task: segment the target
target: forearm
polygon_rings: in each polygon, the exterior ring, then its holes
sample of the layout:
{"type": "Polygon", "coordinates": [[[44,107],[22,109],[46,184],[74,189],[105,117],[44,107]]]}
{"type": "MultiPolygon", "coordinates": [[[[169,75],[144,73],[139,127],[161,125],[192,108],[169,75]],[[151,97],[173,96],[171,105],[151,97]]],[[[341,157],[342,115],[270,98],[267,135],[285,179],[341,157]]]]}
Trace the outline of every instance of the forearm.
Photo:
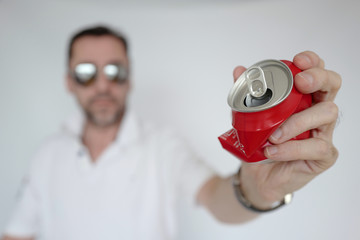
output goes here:
{"type": "Polygon", "coordinates": [[[248,210],[241,205],[236,198],[232,184],[232,177],[224,178],[214,177],[205,184],[201,191],[199,195],[199,202],[203,205],[213,214],[215,218],[222,222],[227,223],[235,224],[236,223],[244,223],[256,218],[259,214],[248,210]]]}
{"type": "Polygon", "coordinates": [[[35,240],[35,238],[31,237],[14,237],[6,235],[5,235],[1,237],[1,240],[35,240]]]}

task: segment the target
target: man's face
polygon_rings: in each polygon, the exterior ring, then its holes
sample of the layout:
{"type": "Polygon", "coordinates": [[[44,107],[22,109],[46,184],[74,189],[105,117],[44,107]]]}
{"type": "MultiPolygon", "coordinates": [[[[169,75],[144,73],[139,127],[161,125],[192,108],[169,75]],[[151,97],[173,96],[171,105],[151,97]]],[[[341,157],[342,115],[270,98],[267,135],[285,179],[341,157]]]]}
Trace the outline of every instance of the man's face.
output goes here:
{"type": "Polygon", "coordinates": [[[97,68],[97,73],[95,81],[90,85],[87,86],[81,85],[74,80],[70,73],[68,74],[67,81],[68,90],[73,93],[77,99],[80,105],[84,110],[89,121],[95,125],[104,127],[112,125],[119,122],[124,112],[128,93],[130,88],[130,84],[128,80],[122,83],[113,82],[108,80],[103,70],[107,64],[121,64],[127,67],[129,63],[124,46],[118,39],[112,36],[84,36],[76,40],[73,45],[72,53],[72,57],[70,60],[70,71],[73,72],[77,64],[82,63],[93,63],[97,68]]]}

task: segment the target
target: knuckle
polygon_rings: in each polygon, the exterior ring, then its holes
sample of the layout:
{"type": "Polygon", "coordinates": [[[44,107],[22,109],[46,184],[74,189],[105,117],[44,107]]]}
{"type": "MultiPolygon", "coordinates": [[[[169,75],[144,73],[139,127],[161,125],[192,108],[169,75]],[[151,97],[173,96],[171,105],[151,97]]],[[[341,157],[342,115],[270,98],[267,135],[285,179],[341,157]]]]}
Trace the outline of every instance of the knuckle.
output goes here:
{"type": "Polygon", "coordinates": [[[342,79],[341,75],[336,72],[331,71],[333,72],[332,73],[335,77],[334,76],[335,81],[334,79],[333,89],[337,91],[341,88],[342,83],[342,79]]]}
{"type": "Polygon", "coordinates": [[[326,154],[327,158],[327,166],[325,167],[329,168],[332,167],[335,163],[338,157],[338,151],[334,146],[329,144],[328,149],[327,156],[326,154]]]}
{"type": "Polygon", "coordinates": [[[339,153],[337,149],[333,144],[329,144],[329,153],[332,158],[334,158],[335,161],[338,157],[339,153]]]}
{"type": "Polygon", "coordinates": [[[339,110],[338,106],[333,102],[330,102],[329,107],[329,112],[331,113],[332,119],[336,120],[338,118],[339,110]]]}
{"type": "Polygon", "coordinates": [[[332,148],[332,152],[333,160],[332,164],[334,164],[336,161],[339,155],[339,153],[336,147],[332,146],[331,150],[332,148]]]}
{"type": "Polygon", "coordinates": [[[332,150],[328,143],[324,142],[326,141],[320,140],[318,143],[318,144],[317,148],[316,148],[319,155],[320,156],[330,156],[332,154],[332,150]]]}
{"type": "Polygon", "coordinates": [[[338,106],[333,102],[327,101],[329,102],[323,102],[324,105],[324,109],[326,109],[326,113],[327,113],[331,121],[333,121],[337,119],[338,118],[339,110],[338,106]]]}
{"type": "Polygon", "coordinates": [[[325,70],[326,69],[317,68],[318,76],[319,74],[318,78],[320,79],[322,84],[324,84],[325,83],[328,78],[329,80],[329,71],[325,70]]]}
{"type": "Polygon", "coordinates": [[[320,140],[318,144],[317,145],[317,154],[322,158],[320,159],[324,159],[327,164],[326,165],[327,168],[331,167],[335,162],[338,157],[338,150],[332,145],[334,144],[329,143],[324,140],[320,140]]]}

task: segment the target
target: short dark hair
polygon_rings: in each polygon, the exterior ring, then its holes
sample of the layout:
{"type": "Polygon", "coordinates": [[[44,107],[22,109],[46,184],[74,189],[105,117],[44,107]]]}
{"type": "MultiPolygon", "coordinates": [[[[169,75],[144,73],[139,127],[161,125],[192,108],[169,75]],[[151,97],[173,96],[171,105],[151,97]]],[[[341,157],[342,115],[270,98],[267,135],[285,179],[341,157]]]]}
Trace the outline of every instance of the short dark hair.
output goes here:
{"type": "Polygon", "coordinates": [[[125,49],[126,55],[128,52],[128,43],[126,37],[121,33],[107,26],[101,25],[97,25],[97,26],[86,28],[79,31],[73,34],[73,35],[70,39],[68,46],[68,65],[70,64],[70,60],[72,56],[73,50],[73,45],[76,40],[82,37],[87,36],[99,36],[97,37],[104,36],[112,36],[118,39],[123,45],[125,49]]]}

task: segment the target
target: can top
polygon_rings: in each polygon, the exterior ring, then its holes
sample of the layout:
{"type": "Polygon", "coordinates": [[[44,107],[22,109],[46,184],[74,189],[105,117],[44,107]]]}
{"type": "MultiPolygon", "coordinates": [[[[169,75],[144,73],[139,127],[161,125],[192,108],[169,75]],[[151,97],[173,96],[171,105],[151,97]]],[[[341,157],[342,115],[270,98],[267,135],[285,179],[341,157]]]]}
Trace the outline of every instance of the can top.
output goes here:
{"type": "Polygon", "coordinates": [[[257,112],[271,108],[277,105],[287,98],[293,87],[293,74],[286,64],[278,60],[269,59],[261,61],[253,65],[244,72],[237,80],[230,91],[228,98],[228,103],[234,111],[243,112],[257,112]]]}

